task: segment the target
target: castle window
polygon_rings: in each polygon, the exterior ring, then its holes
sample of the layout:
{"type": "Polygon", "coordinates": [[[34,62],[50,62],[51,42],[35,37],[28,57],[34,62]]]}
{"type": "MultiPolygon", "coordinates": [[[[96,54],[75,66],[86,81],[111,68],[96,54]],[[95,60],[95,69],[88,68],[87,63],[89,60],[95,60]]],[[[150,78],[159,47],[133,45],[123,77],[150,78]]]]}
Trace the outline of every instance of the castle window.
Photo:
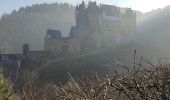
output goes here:
{"type": "Polygon", "coordinates": [[[51,35],[47,35],[47,38],[51,38],[51,35]]]}

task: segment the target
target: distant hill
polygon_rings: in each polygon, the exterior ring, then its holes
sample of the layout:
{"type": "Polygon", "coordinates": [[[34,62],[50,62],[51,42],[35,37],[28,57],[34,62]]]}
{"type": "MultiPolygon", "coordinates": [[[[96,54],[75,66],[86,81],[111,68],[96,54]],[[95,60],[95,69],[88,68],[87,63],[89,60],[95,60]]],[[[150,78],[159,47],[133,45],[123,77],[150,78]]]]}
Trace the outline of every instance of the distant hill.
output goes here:
{"type": "MultiPolygon", "coordinates": [[[[148,46],[153,47],[158,50],[157,51],[156,53],[159,53],[159,55],[166,56],[170,56],[170,44],[169,46],[170,38],[170,6],[168,6],[163,9],[160,9],[156,10],[143,14],[140,16],[138,16],[138,23],[137,25],[138,37],[141,42],[145,41],[146,45],[147,43],[151,44],[148,46]]],[[[151,51],[154,52],[154,51],[155,50],[151,51]]]]}
{"type": "Polygon", "coordinates": [[[17,11],[14,11],[10,14],[4,14],[1,19],[0,22],[0,46],[1,48],[5,48],[5,52],[8,53],[10,52],[11,53],[21,52],[22,44],[25,43],[29,43],[32,49],[35,50],[42,50],[43,48],[44,43],[43,40],[46,33],[47,28],[61,29],[63,35],[67,35],[70,29],[70,26],[74,25],[75,19],[74,15],[74,11],[75,7],[70,5],[66,3],[62,4],[55,3],[53,4],[37,4],[32,6],[24,7],[26,8],[21,8],[17,11]]]}
{"type": "MultiPolygon", "coordinates": [[[[53,4],[38,4],[19,9],[18,11],[14,11],[10,14],[4,14],[1,19],[0,22],[0,48],[6,48],[4,49],[6,53],[12,53],[21,52],[22,44],[25,43],[29,43],[31,47],[31,49],[36,50],[43,50],[44,41],[43,40],[45,35],[48,28],[61,29],[62,33],[64,36],[68,35],[69,30],[72,25],[75,25],[75,7],[70,5],[66,3],[62,4],[55,3],[53,4]]],[[[163,9],[160,9],[156,10],[146,13],[142,13],[137,11],[137,39],[135,39],[139,42],[143,42],[148,45],[145,47],[149,47],[151,48],[154,46],[157,50],[158,51],[162,51],[162,54],[165,55],[170,51],[169,39],[170,35],[170,6],[168,6],[163,9]]]]}

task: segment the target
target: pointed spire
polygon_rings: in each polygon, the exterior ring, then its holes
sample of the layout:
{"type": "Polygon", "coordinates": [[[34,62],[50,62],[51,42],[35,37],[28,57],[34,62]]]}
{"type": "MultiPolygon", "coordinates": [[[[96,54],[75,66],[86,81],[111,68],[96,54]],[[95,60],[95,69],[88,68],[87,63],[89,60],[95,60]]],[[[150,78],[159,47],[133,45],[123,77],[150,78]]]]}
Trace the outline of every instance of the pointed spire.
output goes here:
{"type": "Polygon", "coordinates": [[[85,5],[85,3],[86,2],[82,1],[82,5],[85,5]]]}
{"type": "Polygon", "coordinates": [[[82,1],[82,8],[85,8],[85,3],[86,2],[82,1]]]}
{"type": "Polygon", "coordinates": [[[77,11],[79,5],[77,3],[76,8],[77,11]]]}

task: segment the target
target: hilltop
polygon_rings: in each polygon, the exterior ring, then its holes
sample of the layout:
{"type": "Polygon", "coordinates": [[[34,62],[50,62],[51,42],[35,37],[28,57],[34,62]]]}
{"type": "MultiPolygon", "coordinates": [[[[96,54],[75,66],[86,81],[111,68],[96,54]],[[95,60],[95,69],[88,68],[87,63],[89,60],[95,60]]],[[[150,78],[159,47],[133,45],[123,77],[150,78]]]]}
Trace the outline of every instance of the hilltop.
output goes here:
{"type": "MultiPolygon", "coordinates": [[[[168,6],[163,9],[160,9],[154,10],[150,12],[143,14],[139,16],[138,17],[138,23],[137,28],[138,36],[138,40],[140,40],[140,42],[144,42],[145,40],[145,44],[151,44],[149,45],[152,49],[153,46],[158,50],[154,52],[160,56],[170,56],[168,52],[170,51],[169,39],[170,35],[169,33],[170,31],[170,27],[169,29],[170,23],[170,6],[168,6]]],[[[153,52],[155,51],[151,51],[153,52]]]]}
{"type": "Polygon", "coordinates": [[[27,43],[31,44],[31,48],[34,50],[38,50],[43,49],[44,42],[43,42],[46,32],[48,28],[61,29],[63,35],[67,35],[70,29],[70,27],[72,24],[73,26],[75,21],[74,12],[75,7],[70,5],[66,3],[62,4],[55,3],[53,4],[38,4],[31,6],[23,8],[21,8],[17,11],[14,10],[11,14],[4,14],[1,19],[0,22],[0,46],[1,48],[5,48],[5,52],[8,53],[10,52],[11,53],[21,52],[21,45],[22,47],[23,43],[27,43]]]}
{"type": "MultiPolygon", "coordinates": [[[[66,3],[62,4],[55,3],[53,4],[38,4],[31,6],[21,8],[17,11],[14,10],[11,14],[4,14],[1,19],[0,22],[0,47],[2,48],[6,48],[3,50],[7,53],[12,53],[21,52],[21,47],[23,43],[29,43],[31,47],[32,50],[42,50],[44,45],[44,37],[48,28],[61,29],[63,36],[67,36],[71,27],[69,26],[75,25],[75,7],[70,5],[66,3]]],[[[162,51],[161,55],[162,54],[167,56],[169,49],[170,51],[170,47],[168,44],[169,31],[170,31],[168,27],[170,24],[169,20],[170,18],[170,6],[168,6],[163,9],[154,10],[150,12],[146,13],[142,13],[138,11],[137,12],[137,39],[135,39],[139,42],[143,42],[147,49],[147,47],[152,47],[156,48],[158,52],[162,51]]]]}

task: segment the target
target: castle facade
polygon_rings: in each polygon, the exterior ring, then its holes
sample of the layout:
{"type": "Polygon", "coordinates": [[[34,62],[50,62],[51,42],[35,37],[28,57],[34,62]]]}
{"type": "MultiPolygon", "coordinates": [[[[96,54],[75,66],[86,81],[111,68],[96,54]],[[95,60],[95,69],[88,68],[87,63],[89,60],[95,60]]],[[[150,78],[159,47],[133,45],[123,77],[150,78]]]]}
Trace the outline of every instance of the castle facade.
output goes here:
{"type": "Polygon", "coordinates": [[[62,37],[60,30],[54,30],[48,29],[45,38],[44,48],[45,50],[57,55],[62,54],[75,55],[83,53],[92,51],[93,50],[97,50],[105,47],[109,47],[115,44],[128,40],[132,37],[135,32],[136,28],[136,15],[134,11],[129,8],[128,8],[123,12],[119,7],[111,5],[107,5],[103,4],[97,5],[96,2],[90,2],[87,6],[83,1],[82,4],[77,5],[75,11],[76,25],[71,27],[71,29],[68,37],[62,37]]]}

